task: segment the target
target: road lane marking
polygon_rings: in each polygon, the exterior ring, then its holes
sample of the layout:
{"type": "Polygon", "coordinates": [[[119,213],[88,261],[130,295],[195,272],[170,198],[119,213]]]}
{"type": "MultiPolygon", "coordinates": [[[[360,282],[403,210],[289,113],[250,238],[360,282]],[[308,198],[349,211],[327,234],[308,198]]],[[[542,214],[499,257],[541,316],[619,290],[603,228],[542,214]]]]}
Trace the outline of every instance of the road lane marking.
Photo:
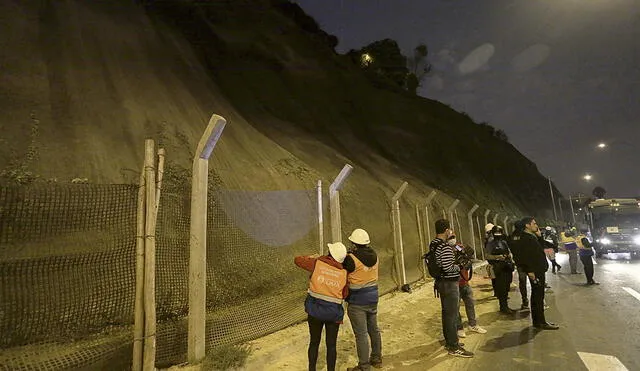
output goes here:
{"type": "Polygon", "coordinates": [[[604,370],[611,371],[628,371],[628,369],[614,356],[591,353],[583,352],[578,352],[579,356],[589,371],[600,371],[604,370]]]}
{"type": "Polygon", "coordinates": [[[630,288],[626,287],[621,287],[628,293],[640,301],[640,293],[630,288]]]}

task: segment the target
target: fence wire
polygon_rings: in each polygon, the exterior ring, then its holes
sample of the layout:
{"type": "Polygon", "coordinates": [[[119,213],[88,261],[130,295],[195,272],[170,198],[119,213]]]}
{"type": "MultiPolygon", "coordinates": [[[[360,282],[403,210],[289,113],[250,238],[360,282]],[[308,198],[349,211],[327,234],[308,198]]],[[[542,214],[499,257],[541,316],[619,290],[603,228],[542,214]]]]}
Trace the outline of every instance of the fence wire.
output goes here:
{"type": "MultiPolygon", "coordinates": [[[[80,184],[0,188],[0,368],[13,370],[94,368],[129,369],[131,363],[135,284],[135,259],[137,186],[80,184]]],[[[305,318],[303,303],[308,275],[293,264],[293,256],[318,252],[317,196],[315,188],[308,190],[280,191],[235,191],[219,189],[210,192],[208,209],[207,272],[207,348],[250,340],[281,329],[305,318]]],[[[156,254],[157,367],[167,366],[186,361],[187,339],[189,240],[190,232],[190,193],[186,191],[162,194],[158,214],[156,254]]]]}
{"type": "MultiPolygon", "coordinates": [[[[131,364],[135,284],[135,262],[137,185],[52,184],[35,187],[0,187],[0,370],[97,369],[129,369],[131,364]]],[[[207,293],[206,342],[207,350],[220,345],[244,342],[284,328],[305,318],[303,304],[309,274],[293,265],[293,256],[314,253],[319,250],[317,190],[251,191],[210,188],[207,209],[207,293]]],[[[156,261],[157,367],[163,367],[185,362],[187,350],[188,281],[190,223],[190,191],[172,189],[161,194],[156,233],[156,261]]],[[[388,225],[389,229],[371,230],[380,263],[379,287],[382,294],[394,290],[403,276],[396,269],[390,213],[367,213],[367,220],[374,225],[388,225]]],[[[418,234],[415,205],[401,200],[401,217],[407,281],[413,282],[421,278],[423,269],[418,234]]],[[[390,207],[383,196],[363,205],[346,192],[343,198],[343,235],[355,228],[369,228],[356,221],[365,206],[379,210],[390,207]]],[[[429,228],[433,239],[432,223],[440,217],[443,206],[437,204],[430,208],[429,228]]],[[[466,214],[460,213],[461,229],[469,230],[466,214]]],[[[326,198],[322,210],[328,215],[326,198]]],[[[427,211],[422,207],[418,210],[425,216],[427,211]]],[[[325,233],[329,231],[329,223],[324,224],[325,233]]]]}

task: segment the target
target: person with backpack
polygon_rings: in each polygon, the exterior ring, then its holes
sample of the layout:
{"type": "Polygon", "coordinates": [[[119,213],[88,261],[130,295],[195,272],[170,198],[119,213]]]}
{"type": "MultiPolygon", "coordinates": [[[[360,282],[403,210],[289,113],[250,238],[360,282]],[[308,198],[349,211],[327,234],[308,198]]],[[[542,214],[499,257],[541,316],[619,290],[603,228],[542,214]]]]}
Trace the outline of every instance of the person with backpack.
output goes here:
{"type": "MultiPolygon", "coordinates": [[[[472,258],[473,252],[463,246],[461,242],[458,242],[455,235],[451,235],[447,240],[448,244],[456,249],[456,260],[461,263],[461,271],[460,278],[458,282],[459,289],[459,293],[461,300],[464,304],[468,322],[468,330],[474,332],[483,334],[488,331],[478,325],[475,313],[475,305],[472,288],[469,283],[473,275],[472,258]]],[[[457,332],[458,338],[466,338],[466,333],[463,326],[462,317],[460,313],[460,306],[459,304],[457,319],[457,332]]]]}
{"type": "Polygon", "coordinates": [[[378,368],[382,367],[382,345],[380,331],[377,324],[378,290],[378,258],[374,249],[370,247],[370,236],[364,229],[359,228],[354,230],[348,238],[352,244],[352,248],[342,264],[348,273],[347,278],[350,293],[346,300],[348,304],[347,311],[356,340],[356,349],[358,357],[358,365],[346,370],[353,371],[369,370],[371,366],[378,368]]]}
{"type": "Polygon", "coordinates": [[[342,263],[347,255],[347,248],[340,242],[328,244],[329,254],[324,256],[313,255],[295,257],[294,262],[299,267],[311,272],[305,305],[305,310],[308,315],[307,319],[310,335],[310,342],[308,350],[308,367],[309,371],[315,371],[323,327],[325,328],[326,346],[327,350],[326,357],[327,370],[331,371],[335,370],[337,355],[336,346],[339,327],[343,322],[344,310],[342,305],[349,292],[347,284],[347,271],[343,269],[342,263]]]}
{"type": "Polygon", "coordinates": [[[435,222],[436,238],[430,242],[429,248],[429,252],[426,257],[429,272],[435,279],[434,287],[440,297],[442,312],[442,329],[445,340],[445,347],[450,355],[467,358],[474,357],[473,353],[464,349],[460,343],[457,334],[457,319],[460,299],[458,283],[460,276],[460,267],[456,264],[454,248],[446,243],[447,239],[453,232],[450,227],[450,222],[445,219],[440,219],[435,222]]]}

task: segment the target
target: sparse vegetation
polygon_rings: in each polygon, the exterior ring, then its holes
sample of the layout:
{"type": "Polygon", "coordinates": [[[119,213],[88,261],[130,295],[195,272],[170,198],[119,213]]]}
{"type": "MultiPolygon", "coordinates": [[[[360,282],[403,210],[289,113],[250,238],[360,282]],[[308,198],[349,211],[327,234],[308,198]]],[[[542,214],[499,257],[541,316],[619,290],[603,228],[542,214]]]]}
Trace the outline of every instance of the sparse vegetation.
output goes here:
{"type": "Polygon", "coordinates": [[[203,370],[209,370],[224,371],[236,368],[242,367],[251,353],[251,348],[247,345],[223,345],[213,348],[211,352],[208,354],[203,362],[203,370]]]}
{"type": "MultiPolygon", "coordinates": [[[[0,173],[0,182],[6,182],[10,184],[26,185],[31,184],[37,180],[39,176],[35,174],[32,168],[33,163],[39,158],[39,145],[38,141],[40,120],[36,116],[35,112],[30,113],[29,130],[29,142],[25,152],[20,154],[15,148],[11,148],[11,156],[8,165],[0,173]]],[[[4,145],[8,144],[3,139],[4,145]]]]}

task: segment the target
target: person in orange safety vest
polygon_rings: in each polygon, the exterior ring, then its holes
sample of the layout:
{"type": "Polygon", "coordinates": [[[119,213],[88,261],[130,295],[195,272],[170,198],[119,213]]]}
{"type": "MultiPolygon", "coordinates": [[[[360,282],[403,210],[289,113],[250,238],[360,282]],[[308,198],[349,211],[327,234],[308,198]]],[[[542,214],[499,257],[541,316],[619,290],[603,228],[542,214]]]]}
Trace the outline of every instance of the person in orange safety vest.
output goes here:
{"type": "Polygon", "coordinates": [[[371,366],[382,367],[381,335],[377,324],[378,288],[378,258],[374,249],[370,247],[370,236],[364,229],[359,228],[354,230],[348,238],[352,243],[352,247],[343,264],[348,273],[349,295],[346,300],[348,304],[348,314],[356,340],[356,347],[358,358],[358,365],[346,370],[351,371],[369,370],[371,366]]]}
{"type": "Polygon", "coordinates": [[[349,292],[347,284],[347,273],[342,264],[347,254],[347,248],[340,242],[328,244],[329,254],[325,256],[312,255],[295,257],[294,262],[299,267],[311,272],[305,305],[305,311],[308,315],[307,321],[310,333],[310,342],[308,350],[309,371],[316,370],[316,365],[323,326],[326,330],[326,345],[327,349],[326,360],[328,370],[335,370],[337,354],[336,349],[337,338],[339,327],[343,322],[344,313],[343,302],[349,292]]]}

